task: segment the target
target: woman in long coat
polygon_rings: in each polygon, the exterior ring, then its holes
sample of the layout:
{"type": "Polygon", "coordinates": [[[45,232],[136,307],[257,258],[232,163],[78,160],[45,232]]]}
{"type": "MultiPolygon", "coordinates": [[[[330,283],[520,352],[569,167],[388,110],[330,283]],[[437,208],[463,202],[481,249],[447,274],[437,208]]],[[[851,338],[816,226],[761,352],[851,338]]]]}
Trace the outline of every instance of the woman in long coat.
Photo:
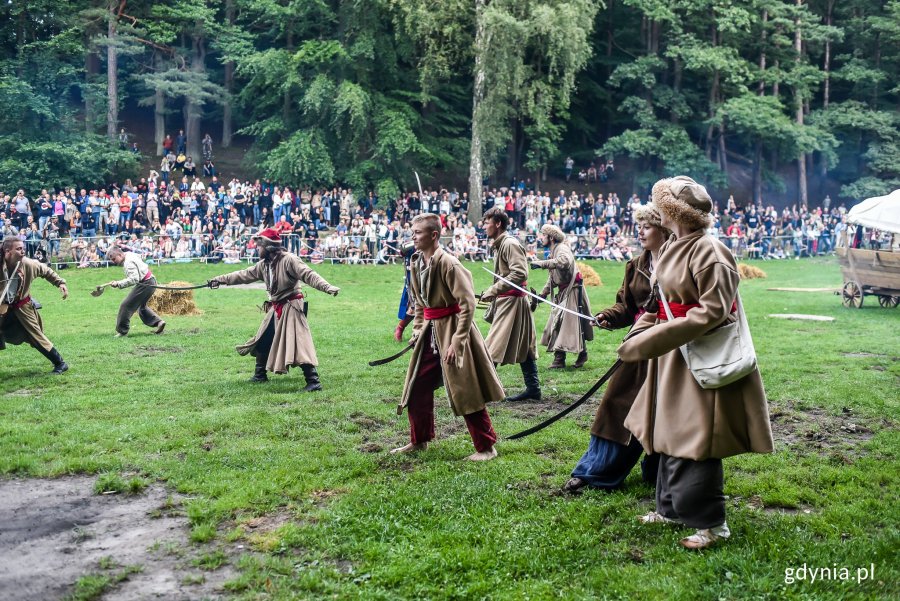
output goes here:
{"type": "Polygon", "coordinates": [[[674,319],[668,320],[664,311],[644,314],[635,326],[634,333],[618,348],[619,357],[628,363],[649,360],[647,377],[624,424],[641,442],[646,452],[661,454],[656,489],[656,510],[640,518],[643,523],[678,523],[698,530],[680,541],[688,549],[703,549],[731,536],[726,522],[722,458],[744,453],[768,453],[774,449],[764,388],[758,369],[738,381],[716,389],[700,388],[678,348],[718,327],[736,321],[735,306],[739,277],[733,256],[723,244],[706,234],[713,202],[704,187],[685,175],[657,182],[652,190],[653,201],[660,213],[662,225],[672,230],[674,234],[662,249],[655,274],[659,286],[669,303],[674,319]]]}
{"type": "MultiPolygon", "coordinates": [[[[648,361],[640,361],[623,364],[612,377],[595,415],[588,448],[574,469],[569,480],[563,488],[568,492],[574,492],[586,486],[610,490],[620,487],[642,453],[641,443],[624,427],[624,421],[646,377],[648,361]]],[[[658,259],[658,252],[672,232],[661,226],[660,217],[654,205],[650,204],[635,211],[635,218],[638,224],[638,240],[644,252],[626,264],[624,281],[616,296],[616,303],[598,314],[597,319],[600,326],[610,330],[631,327],[648,308],[652,312],[658,310],[656,306],[648,306],[651,296],[651,277],[658,259]]],[[[641,464],[644,481],[655,483],[658,457],[650,454],[641,464]]]]}

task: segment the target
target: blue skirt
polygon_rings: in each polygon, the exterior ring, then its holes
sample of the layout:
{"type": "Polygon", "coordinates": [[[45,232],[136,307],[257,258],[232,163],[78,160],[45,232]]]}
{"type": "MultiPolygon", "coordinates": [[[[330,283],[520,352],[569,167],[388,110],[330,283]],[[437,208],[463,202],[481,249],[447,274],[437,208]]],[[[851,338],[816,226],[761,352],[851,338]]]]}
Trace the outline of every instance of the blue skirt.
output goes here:
{"type": "MultiPolygon", "coordinates": [[[[577,464],[571,475],[576,478],[584,480],[589,486],[609,490],[617,488],[622,484],[640,457],[643,450],[641,445],[634,437],[627,446],[591,434],[589,447],[577,464]]],[[[650,483],[655,483],[658,463],[658,455],[651,455],[645,457],[641,464],[642,476],[644,480],[650,483]]]]}

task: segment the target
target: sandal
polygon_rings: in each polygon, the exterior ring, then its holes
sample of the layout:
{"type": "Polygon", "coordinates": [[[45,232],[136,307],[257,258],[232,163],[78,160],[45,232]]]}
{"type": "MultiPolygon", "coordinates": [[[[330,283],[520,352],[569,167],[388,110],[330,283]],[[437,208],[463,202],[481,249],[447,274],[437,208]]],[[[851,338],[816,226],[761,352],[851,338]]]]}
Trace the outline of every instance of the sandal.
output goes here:
{"type": "Polygon", "coordinates": [[[709,529],[698,529],[696,533],[681,540],[680,544],[684,547],[691,550],[701,550],[706,549],[716,544],[718,542],[730,538],[730,530],[725,522],[721,526],[709,529]]]}
{"type": "Polygon", "coordinates": [[[661,514],[655,511],[651,511],[645,515],[636,517],[643,524],[654,524],[658,523],[677,524],[681,523],[679,520],[668,518],[661,514]]]}
{"type": "Polygon", "coordinates": [[[587,485],[586,481],[580,478],[576,477],[572,477],[566,482],[562,488],[564,492],[572,493],[573,494],[578,492],[587,485]]]}

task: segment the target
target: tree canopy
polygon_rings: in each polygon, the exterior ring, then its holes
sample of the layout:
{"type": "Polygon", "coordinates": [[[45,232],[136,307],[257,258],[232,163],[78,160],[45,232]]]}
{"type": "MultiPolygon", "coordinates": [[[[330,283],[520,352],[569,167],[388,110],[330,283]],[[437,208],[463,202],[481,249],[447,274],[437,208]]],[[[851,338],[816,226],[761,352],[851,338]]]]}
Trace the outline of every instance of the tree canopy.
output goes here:
{"type": "Polygon", "coordinates": [[[0,100],[6,108],[0,119],[0,188],[27,188],[96,183],[135,174],[136,159],[109,141],[123,125],[120,108],[152,107],[158,153],[166,130],[186,129],[191,153],[199,155],[200,129],[221,131],[222,144],[229,145],[233,132],[253,139],[247,167],[261,176],[296,185],[342,184],[375,191],[382,199],[414,184],[413,170],[460,180],[470,176],[472,192],[487,177],[502,185],[528,177],[536,186],[570,154],[583,164],[602,156],[628,157],[629,184],[638,191],[660,176],[685,172],[723,191],[737,185],[735,173],[749,173],[751,194],[758,199],[790,188],[789,200],[803,200],[830,181],[840,183],[842,196],[858,198],[900,188],[900,0],[605,0],[175,0],[164,4],[141,0],[37,0],[0,6],[0,100]]]}

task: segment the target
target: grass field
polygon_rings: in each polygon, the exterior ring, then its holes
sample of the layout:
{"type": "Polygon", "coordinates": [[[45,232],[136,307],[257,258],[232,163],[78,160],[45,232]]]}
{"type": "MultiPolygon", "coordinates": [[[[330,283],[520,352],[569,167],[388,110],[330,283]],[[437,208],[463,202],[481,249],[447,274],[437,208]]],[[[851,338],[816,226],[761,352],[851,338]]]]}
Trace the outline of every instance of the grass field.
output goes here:
{"type": "MultiPolygon", "coordinates": [[[[499,459],[481,465],[460,460],[472,451],[463,420],[455,418],[438,392],[438,440],[426,453],[410,457],[389,456],[386,451],[407,441],[407,420],[395,412],[407,364],[404,360],[372,369],[365,362],[399,350],[391,337],[403,275],[401,266],[316,266],[316,270],[343,291],[337,299],[311,292],[310,315],[325,391],[303,395],[299,370],[257,386],[247,382],[254,363],[233,350],[258,328],[263,291],[225,288],[195,294],[202,316],[169,318],[165,335],[155,337],[135,319],[128,339],[113,339],[118,290],[93,299],[87,292],[111,278],[107,270],[65,271],[72,295],[65,303],[45,281],[35,285],[47,332],[72,367],[63,377],[50,377],[47,360],[28,347],[11,347],[0,356],[0,473],[10,477],[49,477],[74,473],[102,474],[107,480],[154,479],[191,498],[186,505],[194,545],[216,545],[240,574],[226,588],[237,599],[574,599],[629,598],[652,599],[881,599],[900,596],[900,509],[900,434],[900,309],[882,309],[869,297],[861,310],[843,308],[838,297],[822,292],[770,292],[769,287],[840,287],[838,264],[825,259],[760,263],[769,279],[744,282],[741,287],[770,401],[777,452],[725,460],[731,541],[705,553],[684,552],[676,543],[688,531],[639,525],[634,517],[652,508],[652,490],[633,472],[622,491],[565,496],[557,492],[585,447],[595,402],[552,427],[524,440],[498,443],[499,459]],[[851,569],[875,565],[875,577],[864,582],[785,582],[785,571],[802,566],[851,569]],[[810,313],[835,317],[833,322],[784,321],[767,317],[772,313],[810,313]],[[282,515],[282,524],[264,535],[250,533],[249,520],[282,515]]],[[[551,356],[539,357],[545,403],[489,407],[500,437],[530,426],[577,397],[608,367],[624,332],[602,332],[594,342],[584,370],[547,371],[551,356]]],[[[234,266],[166,265],[154,269],[160,281],[203,281],[234,266]]],[[[623,265],[594,264],[606,285],[589,290],[594,311],[611,303],[623,275],[623,265]]],[[[508,391],[522,386],[517,366],[498,372],[508,391]]],[[[476,291],[486,287],[489,276],[473,263],[476,291]]],[[[548,313],[541,307],[536,319],[540,330],[548,313]]]]}

